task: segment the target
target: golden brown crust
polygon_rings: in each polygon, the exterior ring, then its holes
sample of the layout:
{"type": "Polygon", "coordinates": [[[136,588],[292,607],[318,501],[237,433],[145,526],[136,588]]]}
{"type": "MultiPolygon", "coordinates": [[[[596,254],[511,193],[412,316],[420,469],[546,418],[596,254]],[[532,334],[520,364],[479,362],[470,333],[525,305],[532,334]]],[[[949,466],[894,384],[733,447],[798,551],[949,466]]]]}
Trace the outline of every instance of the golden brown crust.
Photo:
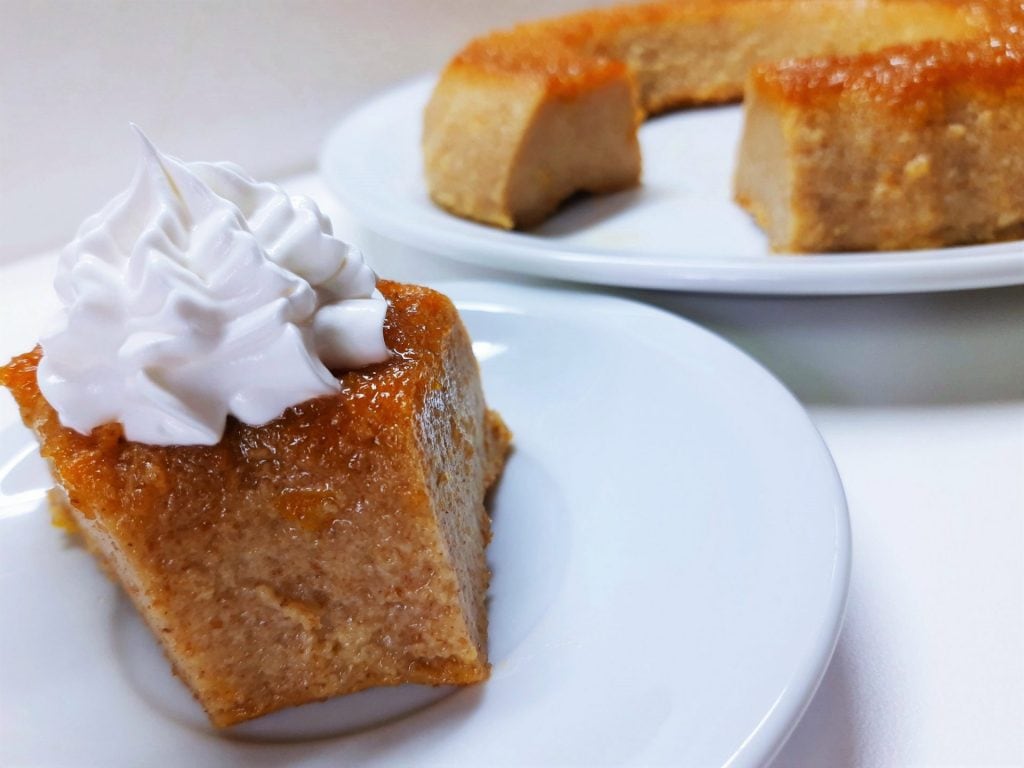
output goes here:
{"type": "Polygon", "coordinates": [[[490,531],[482,496],[501,471],[509,438],[497,415],[486,411],[469,339],[451,302],[431,290],[383,282],[379,285],[390,303],[385,339],[396,355],[387,363],[341,376],[344,392],[297,405],[269,424],[254,428],[231,420],[218,446],[150,446],[126,441],[117,425],[102,426],[85,436],[64,427],[39,391],[35,376],[39,350],[20,356],[0,370],[0,382],[11,390],[69,500],[74,522],[115,573],[216,725],[224,726],[285,707],[378,685],[405,683],[462,684],[487,678],[485,596],[489,574],[482,552],[490,531]]]}
{"type": "Polygon", "coordinates": [[[624,62],[599,56],[582,55],[580,51],[561,42],[557,37],[516,31],[493,33],[471,41],[449,64],[449,69],[464,74],[498,77],[526,77],[542,83],[548,94],[554,97],[571,97],[583,91],[626,76],[626,66],[624,62]]]}
{"type": "MultiPolygon", "coordinates": [[[[970,39],[1011,25],[1017,17],[1003,2],[978,0],[727,0],[674,0],[594,9],[529,23],[473,41],[452,62],[463,62],[480,41],[497,36],[520,43],[508,46],[530,59],[532,67],[542,69],[545,57],[560,70],[592,61],[623,62],[638,81],[642,106],[649,115],[684,105],[704,104],[740,99],[747,70],[759,59],[875,50],[895,44],[935,39],[953,40],[970,39]],[[675,79],[671,64],[672,55],[681,55],[687,68],[703,69],[704,60],[711,60],[703,82],[675,79]],[[714,71],[731,70],[728,82],[710,83],[714,71]]],[[[517,66],[508,55],[499,63],[511,70],[517,66]]],[[[586,79],[574,81],[578,88],[587,87],[586,79]]]]}
{"type": "Polygon", "coordinates": [[[987,94],[1012,95],[1024,88],[1024,50],[1011,38],[1009,44],[996,41],[964,42],[932,41],[890,48],[883,53],[870,53],[841,57],[814,57],[759,65],[751,73],[750,86],[766,97],[804,106],[825,104],[842,96],[860,98],[879,107],[901,108],[933,97],[951,86],[978,95],[987,94]]]}

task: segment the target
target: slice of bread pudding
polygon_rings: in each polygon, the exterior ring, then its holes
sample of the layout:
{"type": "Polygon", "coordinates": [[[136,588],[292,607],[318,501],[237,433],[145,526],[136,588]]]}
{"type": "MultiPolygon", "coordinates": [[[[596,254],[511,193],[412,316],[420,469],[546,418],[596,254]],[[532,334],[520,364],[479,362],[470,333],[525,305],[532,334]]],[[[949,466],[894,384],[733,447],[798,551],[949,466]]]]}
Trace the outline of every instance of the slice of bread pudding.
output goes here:
{"type": "Polygon", "coordinates": [[[127,441],[119,424],[103,425],[86,436],[64,426],[40,392],[36,374],[40,350],[20,356],[0,370],[0,382],[14,394],[26,425],[34,431],[66,499],[67,511],[86,542],[119,581],[214,724],[223,727],[279,709],[379,685],[473,683],[488,677],[486,593],[490,575],[483,551],[491,533],[483,496],[501,472],[510,438],[500,418],[486,407],[469,338],[451,302],[425,288],[382,282],[378,286],[389,302],[384,338],[394,355],[386,362],[341,375],[341,392],[303,402],[267,424],[252,427],[231,418],[218,445],[163,446],[127,441]]]}

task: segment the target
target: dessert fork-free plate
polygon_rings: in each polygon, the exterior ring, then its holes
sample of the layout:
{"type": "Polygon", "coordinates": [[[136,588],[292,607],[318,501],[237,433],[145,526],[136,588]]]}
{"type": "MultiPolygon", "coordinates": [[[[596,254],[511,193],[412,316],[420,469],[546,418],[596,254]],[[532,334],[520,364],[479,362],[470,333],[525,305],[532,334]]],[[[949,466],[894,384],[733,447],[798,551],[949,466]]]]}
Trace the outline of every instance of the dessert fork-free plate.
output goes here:
{"type": "MultiPolygon", "coordinates": [[[[490,604],[493,677],[483,685],[460,690],[413,687],[379,689],[287,711],[217,734],[169,668],[130,605],[75,541],[51,526],[43,497],[48,478],[28,433],[8,418],[0,440],[0,764],[37,766],[326,765],[629,765],[756,766],[769,760],[798,721],[828,664],[843,616],[850,564],[850,538],[843,490],[827,450],[802,408],[767,372],[725,342],[688,322],[645,305],[587,293],[476,283],[439,286],[455,299],[474,339],[489,402],[501,412],[515,434],[515,451],[491,503],[495,526],[489,557],[494,573],[490,604]]],[[[21,290],[11,271],[0,292],[21,290]]],[[[14,324],[0,301],[0,324],[14,324]]]]}
{"type": "Polygon", "coordinates": [[[634,190],[574,201],[538,229],[528,232],[507,232],[458,218],[432,205],[426,192],[420,148],[422,113],[435,79],[425,78],[391,89],[342,120],[329,137],[320,159],[325,180],[367,228],[412,249],[475,264],[544,277],[615,286],[722,293],[811,295],[897,293],[987,287],[1024,283],[1024,241],[933,250],[788,256],[770,253],[766,238],[731,198],[733,167],[742,124],[741,108],[734,106],[675,112],[644,123],[639,129],[644,168],[642,185],[634,190]]]}

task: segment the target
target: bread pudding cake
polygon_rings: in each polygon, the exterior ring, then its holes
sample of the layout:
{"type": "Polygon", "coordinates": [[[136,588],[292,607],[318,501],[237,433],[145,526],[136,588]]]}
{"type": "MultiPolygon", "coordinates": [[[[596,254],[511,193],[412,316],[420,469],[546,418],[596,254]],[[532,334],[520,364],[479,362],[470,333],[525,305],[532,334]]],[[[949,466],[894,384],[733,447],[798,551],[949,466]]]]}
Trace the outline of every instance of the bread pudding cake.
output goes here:
{"type": "MultiPolygon", "coordinates": [[[[640,182],[640,160],[635,130],[644,117],[682,106],[716,103],[740,99],[748,73],[756,64],[814,56],[820,65],[863,53],[860,66],[877,70],[877,92],[890,77],[898,79],[902,60],[913,70],[934,55],[928,41],[966,44],[944,48],[950,79],[965,75],[974,59],[964,52],[972,41],[1016,34],[1017,4],[980,0],[680,0],[592,10],[560,18],[525,24],[473,40],[445,69],[424,114],[423,148],[428,189],[434,201],[454,214],[504,228],[532,226],[545,218],[572,194],[625,188],[640,182]]],[[[744,168],[757,154],[756,167],[780,170],[786,159],[767,157],[778,142],[742,154],[738,199],[756,208],[759,221],[767,222],[767,203],[752,203],[744,168]]],[[[870,154],[862,153],[845,168],[835,167],[841,152],[835,152],[830,169],[849,181],[872,175],[870,154]]],[[[772,236],[776,248],[806,249],[810,240],[772,236]]],[[[913,240],[858,238],[858,247],[881,248],[913,240]]],[[[947,227],[976,239],[989,239],[991,227],[947,227]]],[[[847,248],[846,241],[817,238],[812,247],[827,250],[847,248]]]]}
{"type": "Polygon", "coordinates": [[[488,677],[485,548],[491,532],[483,498],[502,470],[510,436],[498,415],[487,409],[469,337],[449,299],[429,289],[376,280],[355,253],[345,250],[310,200],[289,197],[276,187],[256,184],[232,167],[181,163],[153,152],[129,193],[114,201],[65,253],[56,285],[67,307],[64,326],[0,370],[0,383],[10,390],[53,472],[67,516],[132,601],[215,726],[228,726],[275,710],[383,684],[472,684],[488,677]],[[282,391],[294,401],[269,418],[252,419],[267,402],[279,409],[282,391]],[[324,391],[312,390],[306,372],[320,376],[324,391]],[[328,371],[318,358],[350,362],[328,371]],[[183,378],[193,367],[205,376],[183,378]]]}

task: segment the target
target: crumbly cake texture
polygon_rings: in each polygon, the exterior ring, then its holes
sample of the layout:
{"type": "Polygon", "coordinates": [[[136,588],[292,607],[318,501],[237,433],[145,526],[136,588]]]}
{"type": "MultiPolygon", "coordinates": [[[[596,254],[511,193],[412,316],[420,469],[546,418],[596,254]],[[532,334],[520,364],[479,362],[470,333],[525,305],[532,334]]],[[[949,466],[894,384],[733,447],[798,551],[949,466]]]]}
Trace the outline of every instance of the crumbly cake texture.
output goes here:
{"type": "Polygon", "coordinates": [[[923,43],[904,51],[893,48],[882,66],[877,56],[866,55],[833,59],[808,59],[761,65],[753,71],[748,88],[747,114],[735,182],[736,197],[768,234],[774,249],[797,252],[906,249],[1000,240],[1024,236],[1024,161],[1017,149],[1024,132],[1024,57],[1016,44],[989,42],[982,44],[923,43]]]}
{"type": "Polygon", "coordinates": [[[486,407],[468,335],[449,299],[428,289],[382,281],[379,287],[390,302],[384,337],[395,355],[389,362],[341,375],[343,392],[297,405],[269,424],[253,428],[231,419],[218,446],[150,446],[126,441],[118,424],[102,426],[87,437],[65,427],[39,392],[36,377],[39,349],[16,358],[0,371],[0,383],[10,389],[66,497],[66,512],[107,569],[116,576],[215,725],[227,726],[280,709],[382,684],[473,684],[488,678],[486,594],[490,573],[483,553],[491,531],[483,497],[501,473],[511,437],[498,415],[486,407]]]}
{"type": "Polygon", "coordinates": [[[478,38],[457,54],[444,71],[424,114],[423,148],[426,177],[433,201],[457,215],[504,228],[532,226],[546,218],[576,191],[603,192],[638,184],[641,166],[635,128],[644,117],[678,107],[732,101],[741,98],[748,73],[757,63],[799,57],[849,55],[931,40],[964,41],[981,38],[1006,25],[1006,3],[956,0],[678,0],[591,10],[555,19],[533,22],[478,38]]]}

